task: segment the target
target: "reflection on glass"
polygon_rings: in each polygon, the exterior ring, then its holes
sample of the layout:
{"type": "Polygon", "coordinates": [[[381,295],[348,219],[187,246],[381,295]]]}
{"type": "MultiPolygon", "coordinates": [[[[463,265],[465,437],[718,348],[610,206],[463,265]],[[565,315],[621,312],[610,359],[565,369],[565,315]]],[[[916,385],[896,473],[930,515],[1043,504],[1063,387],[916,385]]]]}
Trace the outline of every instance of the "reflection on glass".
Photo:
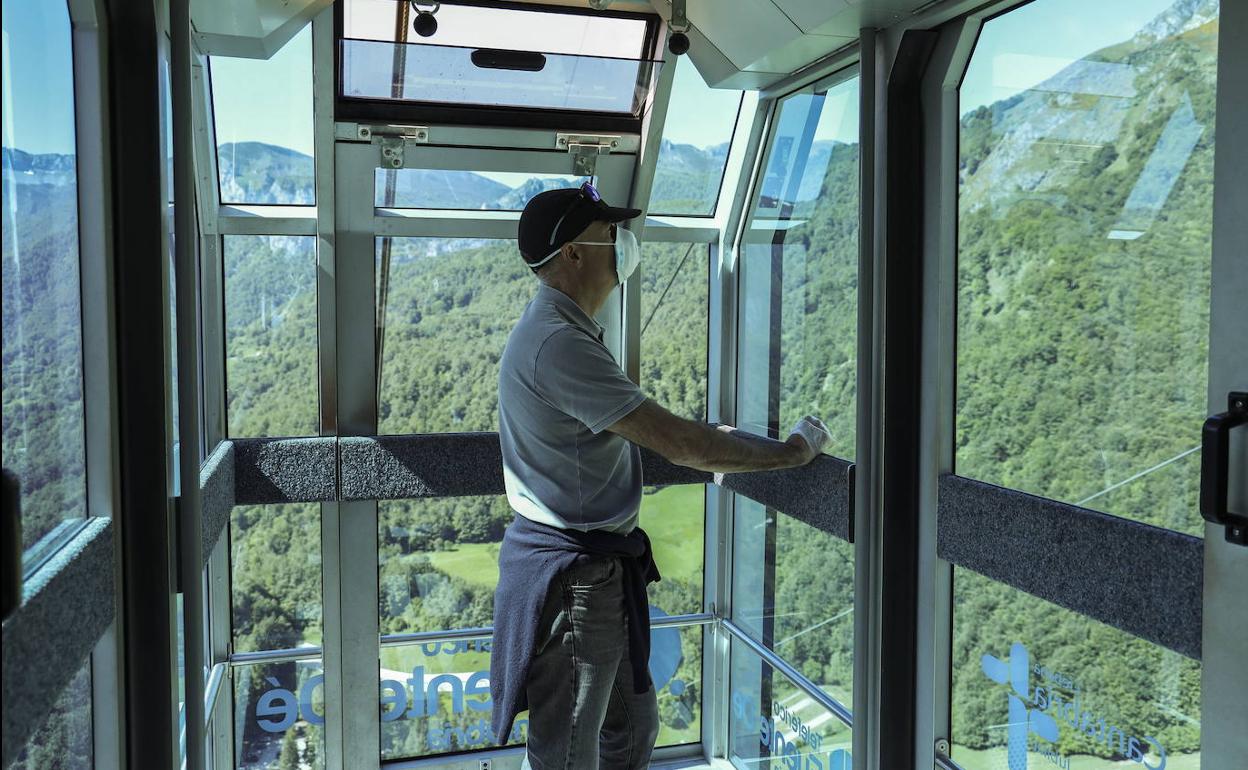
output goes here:
{"type": "Polygon", "coordinates": [[[741,273],[738,428],[782,439],[801,416],[812,413],[824,420],[832,435],[826,452],[852,460],[855,451],[858,228],[858,78],[852,78],[826,90],[806,90],[785,98],[780,106],[747,230],[741,273]]]}
{"type": "Polygon", "coordinates": [[[315,238],[310,236],[224,236],[227,409],[230,437],[305,436],[318,434],[318,408],[315,238]]]}
{"type": "Polygon", "coordinates": [[[734,528],[733,621],[757,640],[766,645],[840,703],[852,704],[854,613],[854,547],[832,535],[745,498],[737,498],[734,528]]]}
{"type": "Polygon", "coordinates": [[[678,215],[709,216],[714,214],[738,111],[742,100],[742,91],[709,88],[688,57],[679,57],[677,64],[650,198],[649,213],[657,215],[678,215]]]}
{"type": "Polygon", "coordinates": [[[234,766],[240,770],[324,770],[326,765],[324,727],[326,710],[323,665],[320,659],[294,662],[241,666],[234,670],[234,766]]]}
{"type": "Polygon", "coordinates": [[[232,510],[230,523],[231,593],[234,649],[240,652],[319,645],[321,641],[322,601],[320,511],[316,503],[300,503],[256,506],[237,506],[232,510]]]}
{"type": "Polygon", "coordinates": [[[634,58],[607,58],[546,53],[528,55],[537,61],[523,68],[488,67],[477,64],[480,51],[467,47],[345,39],[341,41],[342,95],[351,98],[417,101],[427,103],[639,115],[649,93],[651,80],[663,62],[640,61],[634,58]]]}
{"type": "Polygon", "coordinates": [[[802,768],[806,770],[850,770],[852,766],[851,751],[852,731],[841,721],[738,641],[733,640],[731,654],[729,732],[730,759],[735,766],[771,770],[802,768]]]}
{"type": "Polygon", "coordinates": [[[228,204],[315,204],[313,148],[312,58],[311,29],[309,25],[268,60],[211,56],[210,64],[221,200],[228,204]]]}
{"type": "Polygon", "coordinates": [[[1025,754],[1033,768],[1052,766],[1093,770],[1129,767],[1199,768],[1200,764],[1200,663],[962,568],[955,568],[952,680],[952,718],[953,758],[966,770],[994,770],[1025,754]]]}
{"type": "Polygon", "coordinates": [[[498,363],[509,334],[537,288],[537,282],[520,255],[514,240],[427,238],[379,238],[377,242],[378,299],[382,365],[380,374],[378,429],[381,434],[436,432],[491,431],[497,429],[498,363]]]}
{"type": "MultiPolygon", "coordinates": [[[[490,722],[492,703],[489,690],[491,640],[444,642],[382,649],[380,674],[381,754],[383,761],[495,747],[495,739],[490,722]]],[[[650,670],[657,696],[661,727],[656,746],[696,743],[700,739],[702,630],[698,628],[652,628],[650,670]]],[[[506,745],[523,745],[527,735],[528,711],[518,714],[506,745]]]]}
{"type": "Polygon", "coordinates": [[[21,748],[7,770],[91,770],[94,766],[91,686],[92,682],[91,661],[89,656],[58,697],[41,727],[31,735],[25,746],[21,748]]]}
{"type": "Polygon", "coordinates": [[[381,207],[515,211],[521,211],[532,197],[547,190],[579,186],[590,178],[558,174],[425,169],[377,169],[375,173],[375,205],[381,207]]]}
{"type": "Polygon", "coordinates": [[[985,23],[961,93],[956,461],[958,474],[1196,535],[1204,531],[1197,507],[1200,427],[1206,413],[1214,112],[1218,2],[1209,0],[1164,7],[1118,0],[1087,9],[1057,0],[1040,0],[985,23]],[[1061,31],[1072,15],[1110,14],[1114,30],[1136,30],[1076,51],[1061,31]],[[1023,62],[1038,74],[1027,83],[1007,76],[1008,64],[1023,62]],[[1054,47],[1048,60],[1037,58],[1036,40],[1054,47]]]}
{"type": "Polygon", "coordinates": [[[21,522],[24,571],[28,573],[73,534],[77,520],[86,514],[85,488],[81,316],[74,104],[70,18],[64,2],[4,5],[3,15],[4,49],[3,174],[3,466],[17,475],[21,485],[21,522]]]}

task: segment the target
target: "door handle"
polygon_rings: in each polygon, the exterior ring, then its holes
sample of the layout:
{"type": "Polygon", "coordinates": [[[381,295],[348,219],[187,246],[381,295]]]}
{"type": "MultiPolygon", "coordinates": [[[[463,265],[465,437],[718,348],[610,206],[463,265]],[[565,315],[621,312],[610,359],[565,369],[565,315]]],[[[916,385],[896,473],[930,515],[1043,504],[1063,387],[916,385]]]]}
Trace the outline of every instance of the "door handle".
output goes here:
{"type": "Polygon", "coordinates": [[[1229,468],[1230,432],[1237,426],[1248,424],[1248,392],[1230,392],[1228,399],[1228,411],[1209,417],[1203,424],[1200,496],[1200,508],[1202,516],[1209,522],[1226,526],[1226,541],[1242,545],[1248,545],[1248,513],[1231,512],[1228,507],[1229,489],[1229,468]]]}

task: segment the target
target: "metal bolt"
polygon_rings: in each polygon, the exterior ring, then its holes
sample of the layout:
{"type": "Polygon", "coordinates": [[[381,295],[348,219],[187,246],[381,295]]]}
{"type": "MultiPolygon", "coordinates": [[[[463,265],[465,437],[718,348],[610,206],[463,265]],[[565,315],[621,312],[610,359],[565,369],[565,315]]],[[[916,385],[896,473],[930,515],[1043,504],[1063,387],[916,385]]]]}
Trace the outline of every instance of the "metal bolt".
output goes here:
{"type": "Polygon", "coordinates": [[[566,145],[567,141],[566,137],[560,137],[557,142],[561,145],[566,145]]]}
{"type": "Polygon", "coordinates": [[[936,753],[943,757],[949,757],[950,745],[948,740],[940,737],[935,743],[935,749],[936,753]]]}
{"type": "Polygon", "coordinates": [[[612,140],[610,144],[611,147],[614,148],[618,147],[618,140],[612,140]]]}
{"type": "Polygon", "coordinates": [[[357,130],[358,137],[361,139],[369,139],[371,136],[371,129],[367,126],[359,126],[357,130]]]}

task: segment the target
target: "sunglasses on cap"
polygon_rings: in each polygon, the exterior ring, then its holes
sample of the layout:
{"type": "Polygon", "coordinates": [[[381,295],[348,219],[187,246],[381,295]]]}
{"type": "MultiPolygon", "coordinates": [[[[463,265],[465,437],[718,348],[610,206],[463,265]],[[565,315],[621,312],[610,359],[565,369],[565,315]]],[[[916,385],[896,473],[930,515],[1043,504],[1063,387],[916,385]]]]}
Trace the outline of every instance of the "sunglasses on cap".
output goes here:
{"type": "Polygon", "coordinates": [[[595,187],[588,180],[579,187],[578,196],[573,199],[563,212],[553,227],[548,240],[548,245],[553,245],[559,228],[565,219],[580,202],[587,200],[594,203],[601,203],[601,196],[595,187]]]}

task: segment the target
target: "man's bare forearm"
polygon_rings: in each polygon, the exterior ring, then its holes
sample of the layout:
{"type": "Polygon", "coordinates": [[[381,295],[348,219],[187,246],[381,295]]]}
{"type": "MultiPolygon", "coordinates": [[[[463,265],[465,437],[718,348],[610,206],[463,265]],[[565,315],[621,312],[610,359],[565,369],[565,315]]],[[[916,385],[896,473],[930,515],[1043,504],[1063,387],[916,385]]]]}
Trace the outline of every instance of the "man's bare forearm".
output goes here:
{"type": "Polygon", "coordinates": [[[698,440],[693,451],[685,464],[698,470],[720,473],[729,473],[781,469],[799,466],[809,461],[809,454],[796,445],[750,434],[739,430],[698,424],[698,440]]]}

